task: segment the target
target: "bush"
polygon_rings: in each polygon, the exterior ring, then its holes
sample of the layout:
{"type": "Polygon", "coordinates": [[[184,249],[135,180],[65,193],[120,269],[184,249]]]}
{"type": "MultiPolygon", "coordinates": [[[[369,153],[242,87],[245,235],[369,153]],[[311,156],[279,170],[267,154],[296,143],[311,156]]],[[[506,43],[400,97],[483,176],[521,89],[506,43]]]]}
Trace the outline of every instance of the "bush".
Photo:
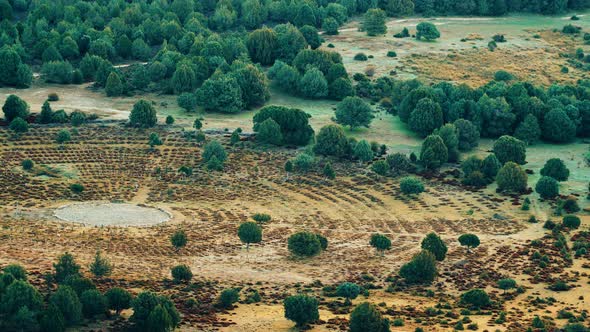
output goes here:
{"type": "Polygon", "coordinates": [[[479,246],[480,245],[480,241],[476,234],[461,234],[463,235],[459,236],[458,240],[461,245],[466,247],[470,249],[471,248],[475,248],[479,246]]]}
{"type": "Polygon", "coordinates": [[[105,313],[108,305],[107,298],[97,290],[87,290],[82,293],[80,297],[80,301],[82,305],[82,310],[84,317],[88,318],[92,318],[98,315],[101,315],[105,313]]]}
{"type": "Polygon", "coordinates": [[[436,260],[441,261],[445,259],[448,249],[446,245],[442,239],[435,233],[430,233],[421,241],[421,248],[430,252],[435,256],[436,260]]]}
{"type": "Polygon", "coordinates": [[[115,287],[108,290],[105,295],[107,299],[108,303],[108,307],[115,311],[118,316],[122,310],[130,308],[132,297],[130,293],[122,288],[115,287]]]}
{"type": "Polygon", "coordinates": [[[387,53],[387,57],[397,57],[397,53],[394,51],[388,51],[387,53]]]}
{"type": "Polygon", "coordinates": [[[30,170],[34,167],[34,163],[33,161],[29,159],[26,159],[21,162],[21,165],[24,170],[30,170]]]}
{"type": "Polygon", "coordinates": [[[506,71],[502,70],[498,70],[494,75],[494,79],[497,81],[509,81],[515,78],[514,77],[514,76],[506,71]]]}
{"type": "Polygon", "coordinates": [[[434,24],[429,22],[422,22],[417,25],[416,30],[416,39],[421,40],[419,39],[423,38],[429,41],[432,40],[440,38],[440,33],[434,24]]]}
{"type": "Polygon", "coordinates": [[[554,198],[559,195],[559,186],[558,182],[554,178],[547,176],[542,176],[537,183],[535,187],[535,191],[544,199],[550,199],[554,198]]]}
{"type": "Polygon", "coordinates": [[[437,274],[436,261],[435,257],[429,250],[422,250],[420,253],[415,255],[410,262],[403,265],[400,270],[400,276],[404,278],[408,284],[418,284],[422,283],[429,284],[433,282],[437,274]]]}
{"type": "Polygon", "coordinates": [[[350,316],[350,321],[349,328],[350,332],[363,332],[367,331],[376,332],[389,332],[389,323],[388,319],[382,317],[382,315],[375,305],[365,302],[356,307],[352,312],[350,316]]]}
{"type": "Polygon", "coordinates": [[[296,295],[287,297],[284,301],[285,318],[295,322],[297,327],[303,327],[309,323],[313,322],[319,319],[319,313],[318,308],[319,302],[316,298],[305,295],[296,295]]]}
{"type": "Polygon", "coordinates": [[[135,103],[129,117],[130,124],[135,127],[148,128],[154,127],[157,122],[156,110],[154,108],[151,103],[142,99],[135,103]]]}
{"type": "Polygon", "coordinates": [[[308,232],[300,232],[294,234],[289,237],[288,242],[288,248],[291,253],[297,256],[308,257],[314,256],[320,253],[322,248],[321,243],[316,234],[308,232]]]}
{"type": "Polygon", "coordinates": [[[265,223],[270,221],[271,220],[271,216],[267,214],[261,213],[257,213],[252,216],[252,218],[253,220],[259,223],[265,223]]]}
{"type": "Polygon", "coordinates": [[[574,215],[567,215],[563,217],[562,224],[565,227],[572,229],[577,229],[581,225],[581,221],[580,218],[574,215]]]}
{"type": "Polygon", "coordinates": [[[188,282],[192,279],[193,275],[190,268],[186,265],[177,265],[171,269],[171,273],[174,280],[174,281],[178,283],[183,282],[188,282]]]}
{"type": "Polygon", "coordinates": [[[371,169],[377,174],[384,176],[385,176],[388,174],[389,170],[389,164],[384,160],[378,160],[371,165],[371,169]]]}
{"type": "Polygon", "coordinates": [[[511,162],[507,162],[500,170],[497,175],[496,179],[499,191],[518,192],[523,192],[526,190],[527,182],[528,178],[526,174],[518,164],[511,162]]]}
{"type": "Polygon", "coordinates": [[[358,53],[354,56],[354,60],[359,61],[367,61],[368,59],[368,57],[363,53],[358,53]]]}
{"type": "Polygon", "coordinates": [[[490,305],[491,301],[488,295],[484,290],[478,289],[474,289],[461,294],[461,303],[477,309],[486,307],[490,305]]]}
{"type": "Polygon", "coordinates": [[[391,241],[387,236],[380,234],[373,234],[370,241],[370,245],[376,249],[380,252],[381,256],[383,256],[384,251],[389,250],[391,247],[391,241]]]}
{"type": "Polygon", "coordinates": [[[217,303],[219,306],[225,309],[229,309],[232,308],[233,304],[239,301],[239,290],[232,288],[227,288],[229,289],[224,289],[219,296],[217,303]]]}
{"type": "Polygon", "coordinates": [[[570,173],[569,169],[567,168],[562,160],[558,158],[552,158],[547,161],[543,167],[540,172],[541,175],[551,177],[558,181],[567,181],[569,177],[570,173]]]}
{"type": "Polygon", "coordinates": [[[521,165],[525,163],[526,155],[526,146],[524,142],[513,137],[512,136],[504,135],[494,142],[493,151],[495,155],[502,164],[509,162],[514,162],[521,165]]]}
{"type": "Polygon", "coordinates": [[[47,100],[52,102],[60,100],[59,99],[59,97],[57,93],[53,92],[51,93],[49,93],[48,96],[47,100]]]}
{"type": "Polygon", "coordinates": [[[580,32],[581,31],[581,27],[578,27],[571,24],[567,24],[562,28],[562,32],[565,34],[575,34],[580,32]]]}
{"type": "Polygon", "coordinates": [[[257,243],[261,242],[262,238],[262,228],[255,222],[244,222],[239,226],[238,231],[238,235],[241,241],[247,244],[247,249],[249,249],[250,243],[257,243]]]}
{"type": "Polygon", "coordinates": [[[82,184],[78,183],[73,183],[75,184],[70,185],[70,190],[75,194],[81,194],[84,190],[84,186],[82,184]]]}
{"type": "Polygon", "coordinates": [[[425,190],[424,186],[420,180],[414,177],[404,177],[400,182],[400,188],[401,192],[407,195],[416,195],[421,193],[425,190]]]}
{"type": "Polygon", "coordinates": [[[13,279],[25,281],[27,280],[27,273],[25,269],[21,266],[16,264],[11,264],[6,266],[3,270],[4,273],[12,275],[13,279]]]}
{"type": "Polygon", "coordinates": [[[355,299],[360,293],[361,289],[357,284],[348,282],[344,282],[337,287],[336,294],[341,297],[343,297],[346,299],[346,303],[350,305],[350,300],[355,299]]]}

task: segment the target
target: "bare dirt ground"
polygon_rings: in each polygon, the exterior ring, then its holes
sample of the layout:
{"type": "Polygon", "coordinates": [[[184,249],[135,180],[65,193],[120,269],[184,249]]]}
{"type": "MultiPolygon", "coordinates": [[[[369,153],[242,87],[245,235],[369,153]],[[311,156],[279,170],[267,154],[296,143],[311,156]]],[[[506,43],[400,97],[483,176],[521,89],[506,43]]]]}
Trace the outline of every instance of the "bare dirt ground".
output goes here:
{"type": "MultiPolygon", "coordinates": [[[[586,257],[576,258],[572,267],[567,265],[541,225],[526,222],[530,213],[521,211],[522,197],[498,196],[492,189],[475,191],[463,189],[450,172],[425,179],[427,192],[412,200],[399,193],[399,179],[379,177],[353,164],[334,162],[337,180],[327,182],[320,174],[294,175],[287,181],[282,165],[296,151],[252,149],[226,146],[230,155],[224,174],[212,174],[200,167],[200,145],[183,137],[180,131],[156,128],[165,144],[151,152],[147,144],[148,132],[119,126],[94,124],[78,128],[79,134],[61,150],[51,139],[61,127],[35,127],[16,141],[6,129],[0,129],[0,245],[0,265],[19,262],[32,272],[34,279],[51,270],[55,258],[65,251],[72,252],[86,270],[96,250],[102,250],[116,266],[110,283],[137,290],[151,289],[171,294],[183,314],[185,330],[288,331],[293,325],[282,317],[281,299],[303,288],[321,298],[321,321],[313,331],[333,331],[345,328],[349,309],[340,307],[341,300],[324,295],[323,286],[350,280],[369,287],[376,287],[368,298],[361,296],[356,301],[384,302],[383,311],[390,319],[403,317],[406,331],[418,326],[445,331],[456,318],[441,319],[428,313],[427,308],[450,302],[450,311],[459,317],[456,299],[461,292],[476,287],[486,288],[503,307],[490,311],[490,315],[468,316],[483,329],[523,330],[536,314],[555,316],[546,312],[569,307],[581,312],[590,308],[577,294],[587,291],[586,257]],[[130,202],[161,208],[172,213],[172,220],[151,227],[92,227],[59,221],[53,216],[54,210],[68,203],[82,201],[130,202]],[[423,297],[421,288],[385,291],[399,267],[418,251],[423,235],[433,231],[442,236],[449,246],[448,258],[440,264],[441,276],[432,288],[435,297],[423,297]],[[288,235],[300,230],[319,232],[329,239],[329,249],[313,259],[301,260],[292,258],[286,249],[288,235]],[[264,300],[259,304],[241,304],[233,311],[216,314],[210,307],[220,289],[231,286],[257,289],[264,300]],[[263,226],[263,242],[246,251],[236,235],[238,225],[257,212],[269,213],[273,220],[263,226]],[[193,291],[161,280],[169,277],[169,267],[182,263],[191,266],[198,286],[193,291]],[[392,238],[393,249],[380,258],[369,245],[369,237],[377,231],[392,238]],[[514,277],[526,290],[525,294],[504,296],[494,285],[501,277],[514,277]],[[480,237],[483,244],[471,254],[457,244],[456,238],[467,231],[480,237]],[[180,228],[186,231],[189,242],[179,253],[169,244],[169,236],[180,228]],[[581,288],[563,293],[548,291],[546,286],[557,279],[567,280],[581,288]],[[537,249],[552,257],[549,267],[543,270],[529,257],[537,249]],[[538,308],[530,303],[537,296],[557,298],[557,303],[538,308]],[[31,172],[23,171],[19,164],[25,158],[31,158],[38,166],[31,172]],[[86,188],[81,195],[71,195],[69,184],[80,182],[86,188]],[[201,304],[196,310],[184,307],[184,301],[190,297],[197,297],[201,304]],[[38,176],[42,166],[60,165],[51,176],[38,176]],[[194,174],[187,178],[176,171],[182,165],[194,167],[194,174]],[[500,310],[506,311],[509,318],[506,324],[494,324],[500,310]],[[541,247],[532,247],[531,240],[544,239],[541,247]]],[[[548,216],[548,205],[533,197],[533,206],[548,216]]],[[[582,230],[588,229],[590,219],[584,214],[582,230]]]]}

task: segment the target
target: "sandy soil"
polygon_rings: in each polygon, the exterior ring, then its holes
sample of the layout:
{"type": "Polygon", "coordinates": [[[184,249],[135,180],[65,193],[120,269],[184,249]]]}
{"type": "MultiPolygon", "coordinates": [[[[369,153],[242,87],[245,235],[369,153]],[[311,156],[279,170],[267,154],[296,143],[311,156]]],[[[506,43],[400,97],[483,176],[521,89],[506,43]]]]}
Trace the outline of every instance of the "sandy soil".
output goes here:
{"type": "Polygon", "coordinates": [[[85,202],[65,205],[55,210],[54,215],[59,219],[69,222],[81,223],[90,226],[152,226],[166,221],[170,219],[171,215],[163,210],[149,207],[120,203],[98,202],[85,202]]]}

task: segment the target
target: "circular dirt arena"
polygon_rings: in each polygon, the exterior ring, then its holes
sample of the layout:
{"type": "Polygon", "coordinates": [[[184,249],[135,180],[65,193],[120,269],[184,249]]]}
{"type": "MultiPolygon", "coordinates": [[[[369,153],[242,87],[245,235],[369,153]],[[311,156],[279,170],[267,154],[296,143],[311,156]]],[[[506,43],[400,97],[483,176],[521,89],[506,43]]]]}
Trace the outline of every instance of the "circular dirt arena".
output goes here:
{"type": "Polygon", "coordinates": [[[152,226],[167,221],[172,218],[169,213],[161,209],[130,204],[122,203],[98,202],[84,202],[65,205],[59,208],[54,211],[54,216],[63,221],[79,223],[91,226],[152,226]]]}

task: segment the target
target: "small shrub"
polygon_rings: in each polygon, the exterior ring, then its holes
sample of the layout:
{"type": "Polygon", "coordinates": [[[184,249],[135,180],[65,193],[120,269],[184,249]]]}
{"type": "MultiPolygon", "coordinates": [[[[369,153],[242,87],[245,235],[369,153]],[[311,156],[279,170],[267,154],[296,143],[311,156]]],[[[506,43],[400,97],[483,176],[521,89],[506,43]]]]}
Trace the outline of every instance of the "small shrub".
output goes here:
{"type": "Polygon", "coordinates": [[[354,56],[354,60],[359,61],[367,61],[368,59],[368,57],[363,53],[358,53],[354,56]]]}
{"type": "Polygon", "coordinates": [[[388,51],[387,53],[387,57],[397,57],[397,53],[394,51],[388,51]]]}
{"type": "Polygon", "coordinates": [[[30,170],[32,169],[34,165],[33,161],[29,159],[26,159],[21,162],[21,167],[22,165],[23,170],[30,170]]]}
{"type": "Polygon", "coordinates": [[[253,220],[259,223],[265,223],[270,221],[271,220],[271,216],[267,214],[261,213],[257,213],[252,216],[252,218],[253,220]]]}
{"type": "Polygon", "coordinates": [[[190,269],[187,265],[177,265],[171,269],[171,273],[174,280],[174,281],[178,283],[183,282],[188,282],[192,279],[193,275],[190,269]]]}
{"type": "Polygon", "coordinates": [[[239,289],[229,288],[223,290],[220,295],[217,302],[218,306],[225,309],[230,309],[233,305],[235,303],[240,300],[239,299],[239,289]]]}
{"type": "Polygon", "coordinates": [[[580,226],[581,222],[580,218],[574,215],[565,215],[562,221],[562,225],[565,227],[572,229],[576,229],[580,226]]]}
{"type": "Polygon", "coordinates": [[[48,94],[48,98],[47,100],[52,102],[57,101],[59,101],[59,97],[57,93],[53,92],[48,94]]]}

